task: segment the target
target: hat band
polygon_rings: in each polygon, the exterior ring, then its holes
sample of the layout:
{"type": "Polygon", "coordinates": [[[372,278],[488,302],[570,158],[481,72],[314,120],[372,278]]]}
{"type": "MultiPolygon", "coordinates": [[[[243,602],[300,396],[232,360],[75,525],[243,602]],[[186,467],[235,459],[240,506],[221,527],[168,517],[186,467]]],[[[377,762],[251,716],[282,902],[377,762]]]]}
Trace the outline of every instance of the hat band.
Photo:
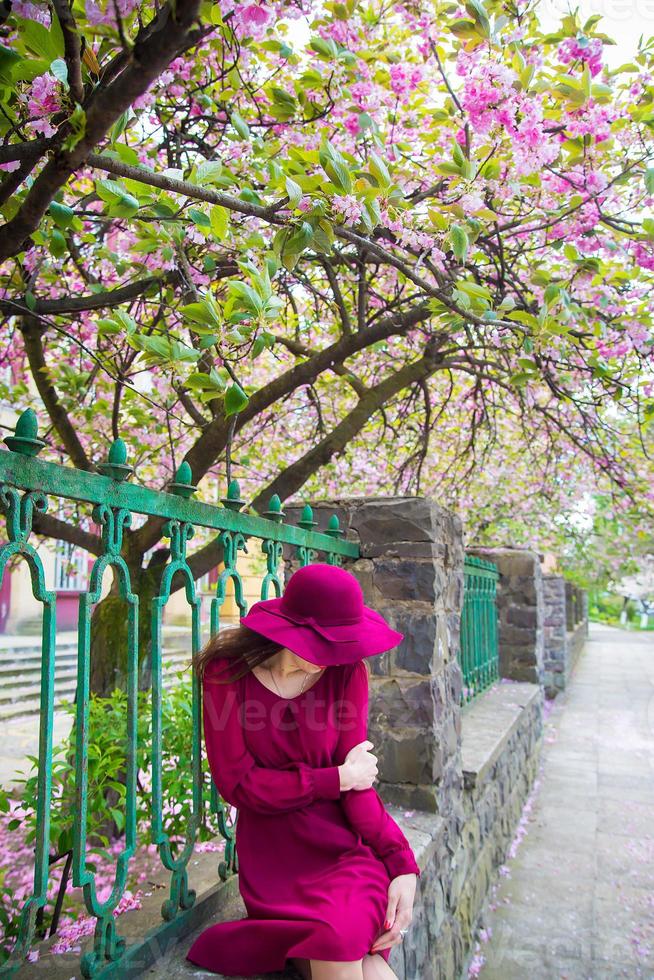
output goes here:
{"type": "MultiPolygon", "coordinates": [[[[267,608],[266,613],[273,615],[278,616],[296,625],[309,627],[313,629],[328,641],[334,641],[336,638],[328,630],[336,630],[344,626],[360,624],[363,621],[361,617],[346,619],[341,620],[338,624],[329,625],[320,623],[312,616],[307,616],[301,617],[296,615],[292,615],[285,611],[278,608],[267,608]]],[[[355,640],[352,636],[347,638],[339,639],[338,642],[347,642],[348,639],[355,640]]]]}

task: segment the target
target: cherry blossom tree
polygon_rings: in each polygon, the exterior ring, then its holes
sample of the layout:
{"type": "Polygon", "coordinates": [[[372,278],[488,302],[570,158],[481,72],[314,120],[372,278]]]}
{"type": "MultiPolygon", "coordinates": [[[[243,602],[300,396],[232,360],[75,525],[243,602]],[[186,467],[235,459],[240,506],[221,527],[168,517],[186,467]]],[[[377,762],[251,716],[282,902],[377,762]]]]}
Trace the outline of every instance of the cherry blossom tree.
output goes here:
{"type": "MultiPolygon", "coordinates": [[[[608,70],[599,18],[564,17],[556,34],[541,31],[537,6],[524,0],[486,3],[281,2],[244,4],[177,1],[161,5],[122,0],[13,2],[0,48],[1,140],[0,306],[3,362],[12,372],[4,394],[23,407],[34,401],[32,384],[47,415],[50,453],[83,469],[93,469],[119,434],[128,443],[138,480],[164,487],[184,458],[208,494],[237,475],[250,508],[262,513],[274,492],[284,499],[343,491],[432,493],[462,509],[475,540],[501,533],[560,546],[565,536],[554,517],[586,491],[613,495],[638,526],[652,515],[653,340],[650,297],[654,264],[654,171],[651,166],[652,45],[642,46],[620,70],[608,70]]],[[[125,553],[138,587],[145,555],[161,541],[162,522],[150,518],[126,536],[125,553]]],[[[96,534],[65,516],[41,516],[38,531],[99,552],[96,534]]],[[[221,559],[216,542],[205,542],[191,559],[199,576],[221,559]]]]}

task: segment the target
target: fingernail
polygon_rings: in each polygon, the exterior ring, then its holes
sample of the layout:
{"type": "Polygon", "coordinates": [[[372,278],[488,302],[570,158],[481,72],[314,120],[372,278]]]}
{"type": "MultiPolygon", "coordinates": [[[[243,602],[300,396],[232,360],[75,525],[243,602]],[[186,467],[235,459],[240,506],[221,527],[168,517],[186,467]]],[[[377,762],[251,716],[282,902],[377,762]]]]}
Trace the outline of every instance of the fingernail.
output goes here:
{"type": "Polygon", "coordinates": [[[385,920],[384,925],[385,929],[389,929],[390,927],[390,922],[387,920],[385,920]]]}

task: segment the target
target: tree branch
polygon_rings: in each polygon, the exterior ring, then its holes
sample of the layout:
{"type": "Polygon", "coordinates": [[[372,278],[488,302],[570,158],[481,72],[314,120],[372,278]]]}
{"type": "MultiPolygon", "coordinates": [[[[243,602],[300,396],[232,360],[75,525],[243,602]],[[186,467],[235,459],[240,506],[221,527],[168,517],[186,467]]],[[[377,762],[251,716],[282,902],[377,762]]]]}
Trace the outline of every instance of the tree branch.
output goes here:
{"type": "Polygon", "coordinates": [[[47,514],[42,514],[35,511],[33,517],[33,529],[37,534],[54,539],[62,540],[82,548],[90,553],[98,556],[102,554],[102,542],[100,537],[52,516],[47,514]]]}
{"type": "Polygon", "coordinates": [[[16,143],[11,143],[0,147],[0,163],[4,163],[13,162],[17,160],[35,160],[44,153],[52,142],[50,138],[42,138],[29,141],[16,143]]]}
{"type": "Polygon", "coordinates": [[[169,281],[170,277],[165,278],[149,277],[119,288],[101,293],[83,295],[76,297],[65,297],[53,300],[39,300],[30,308],[26,304],[0,298],[0,311],[10,315],[23,315],[27,316],[31,314],[42,315],[76,313],[117,306],[129,301],[145,293],[151,286],[169,281]]]}
{"type": "MultiPolygon", "coordinates": [[[[332,364],[331,370],[346,381],[361,398],[369,389],[366,385],[342,364],[332,364]]],[[[316,356],[317,352],[307,345],[293,339],[276,335],[276,341],[298,357],[310,358],[316,356]]]]}
{"type": "Polygon", "coordinates": [[[273,224],[283,224],[284,220],[276,213],[278,206],[264,207],[246,202],[231,195],[162,174],[141,166],[129,165],[109,156],[92,153],[87,158],[87,165],[114,175],[133,180],[193,199],[219,205],[246,216],[259,218],[273,224]]]}

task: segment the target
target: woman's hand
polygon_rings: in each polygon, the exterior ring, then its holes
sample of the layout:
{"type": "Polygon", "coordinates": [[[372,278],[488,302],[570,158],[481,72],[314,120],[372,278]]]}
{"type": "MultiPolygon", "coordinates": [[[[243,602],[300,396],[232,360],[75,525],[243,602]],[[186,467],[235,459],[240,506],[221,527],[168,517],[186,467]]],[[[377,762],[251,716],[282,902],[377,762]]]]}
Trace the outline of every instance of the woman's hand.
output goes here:
{"type": "Polygon", "coordinates": [[[387,931],[383,932],[375,941],[371,949],[371,953],[375,953],[383,949],[399,944],[403,938],[399,931],[408,928],[412,920],[413,914],[413,907],[417,882],[417,875],[412,873],[397,876],[391,880],[388,890],[388,901],[386,917],[384,927],[387,931]]]}
{"type": "Polygon", "coordinates": [[[371,788],[378,772],[377,757],[368,750],[374,746],[371,741],[367,740],[359,743],[349,750],[343,764],[338,767],[340,776],[340,790],[348,790],[352,789],[363,790],[371,788]]]}

